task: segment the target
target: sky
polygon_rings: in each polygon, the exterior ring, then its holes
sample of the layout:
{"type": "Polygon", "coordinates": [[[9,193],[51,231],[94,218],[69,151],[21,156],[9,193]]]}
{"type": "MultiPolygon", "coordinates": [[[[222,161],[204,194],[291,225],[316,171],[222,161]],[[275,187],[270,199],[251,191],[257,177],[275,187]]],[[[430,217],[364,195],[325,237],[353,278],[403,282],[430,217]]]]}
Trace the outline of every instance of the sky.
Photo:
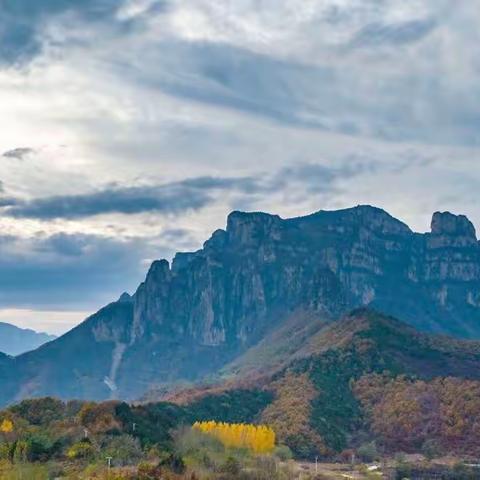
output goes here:
{"type": "Polygon", "coordinates": [[[231,210],[261,210],[288,217],[363,204],[380,206],[418,231],[428,231],[432,213],[440,209],[465,214],[480,228],[478,201],[480,137],[480,8],[469,0],[103,0],[0,0],[0,321],[60,334],[124,292],[133,293],[154,258],[171,258],[176,251],[198,250],[214,229],[223,228],[231,210]]]}

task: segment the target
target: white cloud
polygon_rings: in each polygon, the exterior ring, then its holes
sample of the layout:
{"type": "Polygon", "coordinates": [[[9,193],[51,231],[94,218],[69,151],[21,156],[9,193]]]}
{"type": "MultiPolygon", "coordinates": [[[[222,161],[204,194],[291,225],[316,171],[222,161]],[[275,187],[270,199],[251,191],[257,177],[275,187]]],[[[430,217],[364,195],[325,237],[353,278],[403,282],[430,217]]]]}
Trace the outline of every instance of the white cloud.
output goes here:
{"type": "Polygon", "coordinates": [[[18,327],[35,329],[37,331],[58,335],[62,334],[69,330],[89,316],[92,312],[84,311],[58,311],[19,309],[0,309],[0,321],[12,324],[18,327]]]}
{"type": "MultiPolygon", "coordinates": [[[[114,15],[88,20],[73,8],[45,17],[36,27],[45,47],[28,63],[0,68],[0,153],[26,147],[32,150],[24,159],[0,157],[1,194],[27,200],[56,196],[88,195],[114,184],[119,187],[163,184],[193,177],[253,177],[270,181],[287,167],[316,164],[331,170],[360,160],[371,168],[328,181],[330,188],[309,189],[300,177],[291,178],[267,192],[216,191],[205,209],[175,215],[144,211],[132,216],[115,212],[83,218],[39,219],[0,217],[0,228],[5,235],[21,239],[25,248],[42,238],[61,234],[90,236],[94,243],[98,238],[134,241],[146,251],[134,261],[143,262],[155,252],[168,255],[178,248],[198,248],[213,229],[224,227],[226,214],[233,208],[261,209],[292,217],[322,208],[339,208],[367,202],[381,206],[419,230],[426,230],[433,209],[451,209],[468,214],[480,226],[475,186],[480,180],[478,126],[480,122],[479,63],[473,45],[478,44],[480,13],[471,2],[395,0],[232,0],[221,2],[210,0],[160,2],[153,0],[132,0],[123,3],[114,15]],[[167,248],[162,233],[173,227],[190,232],[185,238],[169,237],[167,248]]],[[[60,284],[56,308],[62,310],[60,284]]],[[[84,313],[88,304],[75,306],[84,313]]]]}

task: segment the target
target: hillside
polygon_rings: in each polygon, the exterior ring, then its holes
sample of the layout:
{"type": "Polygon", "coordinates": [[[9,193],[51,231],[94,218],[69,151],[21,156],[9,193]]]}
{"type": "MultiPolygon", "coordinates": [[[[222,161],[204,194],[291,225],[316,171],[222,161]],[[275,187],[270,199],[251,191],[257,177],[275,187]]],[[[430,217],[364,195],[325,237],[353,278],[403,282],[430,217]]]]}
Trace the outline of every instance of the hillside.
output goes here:
{"type": "Polygon", "coordinates": [[[245,383],[239,378],[207,388],[186,390],[170,397],[170,401],[129,404],[118,401],[98,403],[73,401],[66,403],[52,399],[27,400],[0,413],[0,420],[8,418],[15,422],[15,435],[30,441],[33,437],[37,442],[31,455],[58,456],[83,440],[85,427],[91,440],[87,443],[96,448],[119,440],[132,448],[140,444],[169,451],[184,428],[196,421],[213,420],[237,423],[266,423],[275,430],[278,443],[288,445],[297,458],[313,459],[317,455],[324,459],[349,458],[353,451],[365,459],[381,455],[392,456],[397,452],[423,453],[428,456],[453,455],[464,458],[474,458],[480,456],[480,444],[476,419],[480,416],[480,342],[458,340],[421,333],[397,319],[361,308],[332,324],[321,327],[308,346],[308,352],[304,350],[286,366],[245,383]],[[39,454],[39,443],[46,446],[39,454]]]}
{"type": "MultiPolygon", "coordinates": [[[[295,361],[274,377],[268,388],[276,392],[276,401],[263,413],[262,420],[278,425],[286,432],[285,439],[300,454],[311,455],[316,446],[321,451],[340,450],[371,438],[384,441],[383,432],[372,432],[372,424],[360,400],[372,394],[370,387],[382,399],[382,387],[386,391],[390,381],[405,380],[405,387],[411,382],[422,380],[429,382],[439,378],[451,377],[461,381],[480,380],[480,342],[462,341],[420,333],[396,319],[366,310],[359,310],[327,328],[313,338],[309,347],[311,355],[295,361]],[[367,386],[361,395],[359,385],[367,386]],[[291,429],[298,434],[291,436],[291,429]],[[292,401],[297,405],[291,409],[292,401]],[[297,414],[303,410],[304,416],[297,414]],[[370,386],[368,379],[373,379],[370,386]]],[[[401,416],[392,414],[384,420],[391,425],[395,425],[395,420],[401,416]]],[[[421,408],[416,403],[418,399],[410,397],[411,409],[421,408]]],[[[463,412],[460,407],[457,412],[460,417],[469,415],[468,410],[463,412]]],[[[421,446],[410,444],[407,449],[414,450],[421,446]]],[[[420,420],[416,428],[423,429],[420,420]]],[[[475,382],[475,388],[480,388],[480,383],[475,382]]]]}
{"type": "Polygon", "coordinates": [[[55,336],[37,332],[30,329],[22,329],[8,323],[0,322],[0,351],[6,354],[14,356],[37,348],[43,344],[53,340],[56,338],[55,336]]]}
{"type": "MultiPolygon", "coordinates": [[[[250,386],[252,392],[259,388],[273,394],[272,400],[258,415],[256,419],[274,426],[281,441],[289,445],[297,455],[311,458],[316,454],[330,455],[348,448],[355,448],[374,440],[381,446],[395,450],[400,444],[405,451],[420,451],[425,441],[434,439],[440,451],[478,454],[480,446],[475,439],[475,426],[465,427],[472,412],[480,413],[480,342],[461,340],[421,333],[404,323],[373,311],[362,309],[351,313],[339,321],[321,328],[298,353],[286,367],[272,370],[271,376],[264,374],[256,383],[253,376],[250,386]],[[451,442],[447,433],[438,427],[443,422],[453,428],[454,424],[464,427],[456,433],[461,441],[451,442]],[[445,406],[453,394],[457,399],[454,408],[445,406]],[[417,419],[413,422],[405,421],[410,416],[417,419]],[[411,431],[405,431],[405,425],[411,425],[411,431]],[[436,431],[430,428],[431,424],[437,425],[436,431]]],[[[183,405],[197,405],[200,400],[215,404],[215,399],[237,390],[243,383],[230,380],[226,384],[213,386],[209,389],[180,391],[168,398],[173,402],[181,401],[183,405]]],[[[223,420],[228,419],[212,410],[212,418],[223,420]]]]}
{"type": "Polygon", "coordinates": [[[0,378],[5,386],[0,393],[0,405],[30,396],[55,395],[61,398],[104,399],[137,399],[151,389],[167,390],[179,385],[221,375],[227,376],[256,369],[270,371],[272,365],[284,365],[296,356],[306,354],[313,337],[326,323],[334,321],[353,309],[366,306],[397,317],[422,331],[474,338],[480,336],[480,249],[473,225],[465,216],[435,212],[430,232],[421,235],[380,209],[366,205],[339,211],[321,211],[305,217],[282,219],[274,214],[234,212],[228,216],[226,229],[216,231],[200,251],[176,254],[171,266],[166,260],[153,261],[145,280],[131,297],[127,294],[90,317],[76,329],[33,352],[19,356],[10,368],[0,370],[0,378]]]}

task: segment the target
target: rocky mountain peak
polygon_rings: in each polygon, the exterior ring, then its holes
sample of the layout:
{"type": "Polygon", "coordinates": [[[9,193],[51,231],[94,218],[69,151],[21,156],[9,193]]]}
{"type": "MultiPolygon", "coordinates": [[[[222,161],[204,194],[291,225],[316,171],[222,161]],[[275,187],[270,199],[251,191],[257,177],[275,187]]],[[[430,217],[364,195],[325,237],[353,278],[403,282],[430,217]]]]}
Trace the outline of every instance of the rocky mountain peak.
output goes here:
{"type": "Polygon", "coordinates": [[[128,293],[127,292],[123,292],[120,296],[118,300],[119,303],[131,303],[133,300],[132,296],[128,293]]]}
{"type": "Polygon", "coordinates": [[[263,240],[267,238],[274,240],[280,239],[280,232],[282,223],[282,219],[277,215],[273,215],[260,212],[246,212],[234,211],[228,216],[227,227],[228,239],[233,244],[238,244],[247,247],[255,247],[263,240]]]}
{"type": "Polygon", "coordinates": [[[207,241],[203,244],[204,249],[212,249],[217,250],[222,248],[225,246],[228,239],[228,235],[226,231],[221,229],[217,229],[207,241]]]}
{"type": "Polygon", "coordinates": [[[351,209],[347,209],[351,214],[352,217],[362,225],[367,227],[371,230],[377,231],[385,235],[394,235],[411,234],[412,232],[410,228],[404,223],[392,216],[383,209],[369,205],[359,205],[351,209]]]}
{"type": "Polygon", "coordinates": [[[477,241],[475,228],[470,220],[466,216],[453,214],[447,211],[448,212],[435,212],[433,215],[431,225],[431,233],[435,235],[460,236],[468,238],[475,242],[477,241]]]}
{"type": "Polygon", "coordinates": [[[157,260],[152,263],[149,270],[146,278],[146,282],[155,282],[153,283],[161,282],[169,278],[170,274],[170,267],[169,262],[165,259],[157,260]]]}

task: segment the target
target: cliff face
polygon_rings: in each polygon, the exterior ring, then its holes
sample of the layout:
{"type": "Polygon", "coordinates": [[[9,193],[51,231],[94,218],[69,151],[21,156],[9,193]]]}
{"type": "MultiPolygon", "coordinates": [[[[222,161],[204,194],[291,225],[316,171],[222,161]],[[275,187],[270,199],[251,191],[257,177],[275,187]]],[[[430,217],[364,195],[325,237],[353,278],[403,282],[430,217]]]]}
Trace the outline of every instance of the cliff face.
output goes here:
{"type": "Polygon", "coordinates": [[[434,213],[431,233],[417,234],[382,210],[370,207],[357,208],[335,212],[321,212],[305,217],[287,220],[267,214],[234,212],[229,216],[226,231],[216,231],[199,252],[177,254],[170,270],[167,261],[154,262],[145,282],[136,292],[132,337],[132,342],[142,341],[145,336],[168,334],[188,338],[203,346],[244,346],[254,342],[290,312],[299,308],[313,310],[330,317],[336,317],[358,306],[370,305],[403,318],[421,329],[463,336],[477,336],[480,332],[480,250],[473,226],[467,218],[446,213],[434,213]]]}
{"type": "MultiPolygon", "coordinates": [[[[62,396],[83,396],[82,391],[88,391],[95,398],[121,397],[135,398],[154,385],[185,379],[192,380],[213,373],[300,312],[306,312],[325,319],[334,319],[357,307],[369,306],[402,319],[423,330],[469,337],[480,337],[480,250],[473,226],[466,217],[443,213],[433,214],[431,233],[417,234],[382,210],[367,205],[345,210],[315,213],[309,216],[284,220],[277,216],[260,213],[233,212],[228,218],[226,230],[217,230],[198,252],[176,254],[171,266],[166,260],[154,261],[145,280],[132,297],[124,296],[117,302],[120,313],[99,312],[80,327],[92,344],[84,346],[101,352],[101,365],[94,369],[77,368],[73,359],[67,370],[82,372],[54,392],[62,396]]],[[[37,385],[30,377],[47,371],[45,379],[57,375],[54,356],[68,347],[60,347],[80,337],[76,330],[49,345],[50,355],[31,353],[27,363],[22,355],[16,361],[23,384],[37,385]],[[32,374],[24,365],[43,358],[32,374]]],[[[23,395],[15,380],[6,401],[23,395]]],[[[49,393],[46,386],[40,393],[49,393]]]]}

